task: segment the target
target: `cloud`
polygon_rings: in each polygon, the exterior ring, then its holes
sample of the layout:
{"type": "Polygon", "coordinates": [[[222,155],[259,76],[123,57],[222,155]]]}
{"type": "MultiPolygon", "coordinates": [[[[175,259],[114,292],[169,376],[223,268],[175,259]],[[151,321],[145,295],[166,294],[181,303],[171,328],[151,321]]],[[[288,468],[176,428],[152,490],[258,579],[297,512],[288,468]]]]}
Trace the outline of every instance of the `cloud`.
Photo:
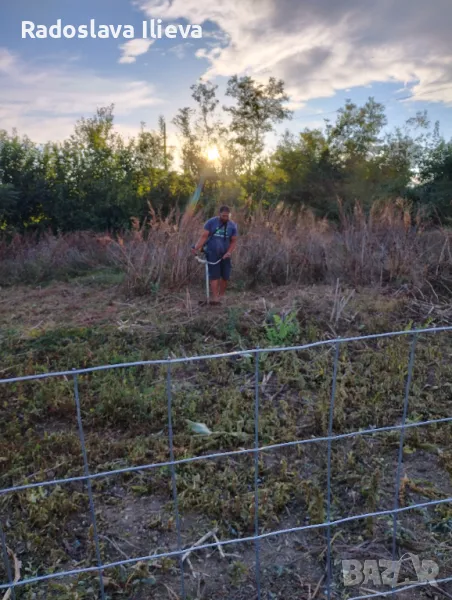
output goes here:
{"type": "Polygon", "coordinates": [[[122,54],[118,62],[122,64],[135,63],[137,56],[144,54],[148,51],[150,47],[154,42],[154,40],[142,39],[137,38],[129,41],[120,46],[122,54]]]}
{"type": "Polygon", "coordinates": [[[234,74],[249,74],[259,80],[267,79],[269,73],[284,79],[293,103],[300,104],[312,99],[332,96],[338,91],[380,82],[411,82],[410,90],[416,99],[439,102],[452,106],[452,45],[450,41],[450,24],[452,20],[452,3],[448,0],[436,0],[434,7],[423,0],[380,0],[372,5],[372,11],[363,0],[271,0],[224,0],[214,3],[209,0],[139,0],[138,4],[148,17],[158,13],[162,19],[173,20],[184,18],[195,24],[215,23],[221,33],[216,47],[211,48],[212,37],[196,55],[209,63],[204,78],[228,77],[234,74]]]}
{"type": "Polygon", "coordinates": [[[185,58],[187,51],[190,46],[193,46],[193,44],[189,42],[185,42],[185,43],[178,44],[170,48],[168,51],[169,52],[173,54],[178,58],[181,59],[185,58]]]}
{"type": "Polygon", "coordinates": [[[93,115],[97,108],[102,106],[115,105],[115,117],[118,123],[125,122],[132,117],[138,128],[139,120],[137,113],[149,114],[149,109],[160,106],[163,102],[157,95],[153,86],[144,81],[132,80],[116,76],[109,78],[81,68],[73,63],[63,66],[45,67],[25,62],[4,48],[0,48],[0,127],[9,130],[16,128],[38,142],[63,139],[73,131],[75,121],[81,117],[93,115]]]}
{"type": "Polygon", "coordinates": [[[0,48],[0,73],[5,73],[7,74],[11,72],[14,67],[15,59],[13,55],[5,48],[0,48]]]}

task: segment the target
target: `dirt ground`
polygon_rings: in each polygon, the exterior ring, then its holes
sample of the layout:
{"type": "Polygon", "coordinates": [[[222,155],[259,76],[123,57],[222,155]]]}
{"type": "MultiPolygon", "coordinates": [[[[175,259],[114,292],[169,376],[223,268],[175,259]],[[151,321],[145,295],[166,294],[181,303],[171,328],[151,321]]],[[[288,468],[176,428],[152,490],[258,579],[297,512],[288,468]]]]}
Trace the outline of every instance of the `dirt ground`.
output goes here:
{"type": "MultiPolygon", "coordinates": [[[[94,275],[40,287],[0,288],[0,339],[2,350],[1,378],[64,367],[83,356],[83,366],[96,366],[111,354],[117,360],[167,352],[173,356],[204,351],[210,353],[255,347],[270,318],[295,311],[301,324],[296,343],[405,328],[409,322],[442,326],[452,322],[448,307],[398,295],[385,297],[370,290],[337,291],[327,286],[280,288],[243,292],[232,289],[222,307],[202,307],[203,290],[186,290],[160,297],[126,298],[119,286],[98,281],[94,275]]],[[[71,457],[77,434],[64,387],[52,389],[42,401],[40,388],[2,387],[0,401],[5,408],[0,455],[5,470],[0,479],[0,488],[32,479],[31,473],[50,478],[80,474],[81,464],[71,457]],[[24,448],[23,462],[17,454],[24,448]]],[[[103,561],[109,563],[162,553],[178,548],[169,472],[155,476],[146,470],[135,478],[120,478],[93,488],[103,561]]],[[[45,512],[29,514],[30,496],[1,504],[8,543],[23,564],[21,578],[30,577],[51,565],[57,570],[95,564],[86,500],[78,500],[83,487],[74,485],[69,494],[50,506],[50,496],[30,500],[45,512]],[[42,564],[35,554],[43,547],[42,564]],[[20,518],[29,525],[19,527],[20,518]]],[[[253,535],[253,486],[239,463],[228,460],[208,472],[217,482],[208,487],[204,472],[178,470],[182,545],[184,549],[204,539],[206,544],[231,538],[253,535]],[[240,473],[232,485],[235,469],[240,473]]],[[[261,534],[310,524],[324,509],[324,496],[317,495],[325,465],[324,452],[309,444],[301,455],[294,448],[277,455],[269,452],[262,460],[262,507],[261,534]]],[[[370,437],[360,445],[349,439],[335,445],[333,464],[334,519],[366,511],[392,509],[399,437],[388,437],[384,444],[370,437]],[[381,471],[377,484],[371,477],[381,471]]],[[[261,598],[267,600],[326,600],[326,533],[325,529],[267,537],[259,542],[261,598]]],[[[167,451],[160,435],[165,412],[143,424],[134,414],[143,407],[125,404],[128,426],[118,419],[115,405],[109,408],[107,395],[114,393],[115,381],[106,379],[105,389],[99,386],[86,406],[86,435],[92,469],[152,461],[167,451]]],[[[301,357],[265,367],[263,434],[272,444],[288,440],[295,416],[300,419],[293,431],[308,438],[321,433],[325,415],[318,410],[322,396],[311,392],[327,377],[323,361],[316,371],[301,357]],[[286,426],[288,433],[275,433],[286,426]]],[[[252,543],[238,543],[191,552],[183,561],[185,594],[192,600],[256,600],[256,546],[252,543]]],[[[424,438],[411,431],[404,446],[402,500],[411,503],[452,496],[450,437],[436,430],[424,438]]],[[[331,599],[343,600],[388,589],[368,582],[356,587],[344,586],[341,559],[378,560],[391,559],[390,517],[375,519],[371,525],[358,521],[331,528],[334,567],[331,599]]],[[[177,557],[140,561],[105,571],[106,597],[137,599],[182,598],[180,563],[177,557]]],[[[222,426],[243,417],[243,431],[248,431],[246,411],[231,391],[242,375],[228,381],[228,373],[200,369],[175,374],[175,403],[185,418],[204,406],[206,417],[214,424],[220,396],[226,388],[222,426]],[[218,380],[209,402],[191,379],[214,376],[218,380]]],[[[366,347],[353,356],[355,367],[343,363],[349,371],[337,406],[348,418],[335,424],[337,432],[355,427],[355,407],[368,403],[359,426],[379,425],[393,409],[392,387],[373,390],[375,375],[384,372],[386,359],[380,351],[381,366],[375,371],[368,370],[366,347]]],[[[440,513],[436,509],[403,513],[399,521],[398,556],[409,553],[440,561],[440,577],[449,577],[452,569],[450,539],[451,507],[440,513]]],[[[450,371],[441,368],[452,349],[449,343],[439,349],[428,349],[411,418],[450,416],[450,371]],[[431,387],[438,395],[426,399],[431,387]]],[[[17,598],[98,599],[97,578],[89,576],[57,588],[44,586],[18,588],[17,598]]],[[[398,600],[452,598],[451,583],[434,588],[428,585],[395,595],[398,600]]],[[[198,441],[203,453],[244,447],[238,430],[215,441],[198,441]]],[[[199,449],[176,421],[176,456],[199,449]]],[[[245,372],[242,394],[247,403],[253,396],[253,379],[245,372]]],[[[405,376],[397,355],[391,356],[397,387],[405,376]]],[[[125,397],[133,384],[117,380],[125,397]]],[[[415,579],[412,563],[402,576],[415,579]]],[[[0,566],[1,582],[7,576],[0,566]]],[[[154,386],[154,374],[147,375],[154,386]]]]}

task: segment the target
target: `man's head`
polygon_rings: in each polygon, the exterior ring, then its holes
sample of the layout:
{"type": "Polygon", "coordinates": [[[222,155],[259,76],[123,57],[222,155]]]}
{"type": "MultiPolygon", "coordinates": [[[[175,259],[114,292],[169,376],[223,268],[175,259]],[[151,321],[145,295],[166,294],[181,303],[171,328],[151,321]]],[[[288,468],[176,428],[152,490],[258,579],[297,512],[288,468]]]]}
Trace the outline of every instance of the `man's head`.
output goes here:
{"type": "Polygon", "coordinates": [[[228,206],[224,205],[220,207],[219,214],[221,221],[225,223],[226,222],[229,220],[230,216],[230,209],[228,206]]]}

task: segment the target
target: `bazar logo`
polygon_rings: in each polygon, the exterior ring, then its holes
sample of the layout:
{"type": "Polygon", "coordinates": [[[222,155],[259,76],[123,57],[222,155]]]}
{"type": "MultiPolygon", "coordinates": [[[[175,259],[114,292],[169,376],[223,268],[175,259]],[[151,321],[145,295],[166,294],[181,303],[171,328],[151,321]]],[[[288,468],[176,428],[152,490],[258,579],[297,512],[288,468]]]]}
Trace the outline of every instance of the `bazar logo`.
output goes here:
{"type": "Polygon", "coordinates": [[[437,563],[431,560],[422,560],[416,555],[410,553],[404,555],[397,561],[393,561],[384,559],[376,560],[343,560],[337,561],[342,567],[343,582],[345,586],[353,586],[373,584],[375,586],[386,586],[395,587],[421,583],[435,585],[439,569],[437,563]],[[408,577],[406,569],[401,568],[411,562],[412,570],[411,568],[412,575],[408,577]]]}

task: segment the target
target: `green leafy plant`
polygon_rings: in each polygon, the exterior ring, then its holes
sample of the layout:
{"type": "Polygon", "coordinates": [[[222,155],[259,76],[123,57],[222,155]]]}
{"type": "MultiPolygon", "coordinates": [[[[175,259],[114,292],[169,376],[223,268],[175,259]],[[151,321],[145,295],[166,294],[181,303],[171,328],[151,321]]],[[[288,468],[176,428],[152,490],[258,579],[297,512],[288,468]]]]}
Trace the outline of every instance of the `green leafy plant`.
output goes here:
{"type": "Polygon", "coordinates": [[[298,336],[300,332],[300,327],[295,313],[291,313],[285,316],[281,316],[277,314],[273,315],[271,324],[265,324],[267,338],[270,343],[275,346],[283,345],[294,341],[298,336]]]}

